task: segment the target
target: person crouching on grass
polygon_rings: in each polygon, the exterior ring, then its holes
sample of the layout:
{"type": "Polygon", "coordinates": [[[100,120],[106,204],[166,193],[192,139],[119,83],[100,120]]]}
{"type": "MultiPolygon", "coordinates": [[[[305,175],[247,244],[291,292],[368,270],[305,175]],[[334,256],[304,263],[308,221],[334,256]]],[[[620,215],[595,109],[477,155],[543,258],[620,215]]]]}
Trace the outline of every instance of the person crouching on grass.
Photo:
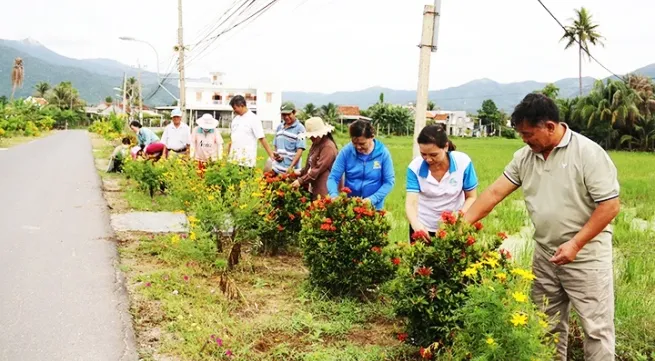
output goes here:
{"type": "Polygon", "coordinates": [[[132,158],[136,159],[140,153],[147,159],[154,159],[156,162],[161,157],[165,149],[165,145],[159,141],[159,137],[151,130],[142,126],[138,121],[132,121],[130,124],[130,128],[137,134],[137,147],[132,148],[132,158]]]}
{"type": "Polygon", "coordinates": [[[375,132],[372,124],[364,120],[357,120],[350,125],[349,132],[351,139],[351,143],[347,144],[339,153],[334,163],[327,182],[328,193],[332,197],[338,197],[340,189],[339,185],[345,173],[344,185],[351,190],[349,197],[360,197],[369,202],[378,210],[382,210],[386,198],[391,191],[395,183],[394,167],[389,150],[379,140],[375,139],[375,132]]]}
{"type": "Polygon", "coordinates": [[[207,113],[196,120],[197,127],[194,128],[191,135],[191,157],[197,161],[199,170],[203,172],[208,162],[213,162],[222,159],[224,141],[218,129],[217,130],[218,121],[209,114],[207,113]]]}
{"type": "Polygon", "coordinates": [[[469,156],[464,153],[456,151],[454,144],[450,142],[445,132],[437,125],[427,125],[420,133],[417,139],[421,155],[411,162],[407,169],[406,200],[406,215],[410,224],[409,234],[411,239],[414,232],[422,231],[429,235],[434,236],[439,226],[441,215],[444,211],[461,211],[466,212],[476,199],[477,193],[478,179],[472,161],[469,156]]]}

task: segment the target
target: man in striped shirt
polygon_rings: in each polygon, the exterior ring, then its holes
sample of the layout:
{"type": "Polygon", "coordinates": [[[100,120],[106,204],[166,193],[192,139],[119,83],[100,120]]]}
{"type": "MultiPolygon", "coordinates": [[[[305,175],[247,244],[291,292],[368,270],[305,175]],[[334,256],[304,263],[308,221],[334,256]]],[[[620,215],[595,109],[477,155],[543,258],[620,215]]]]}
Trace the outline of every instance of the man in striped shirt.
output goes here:
{"type": "Polygon", "coordinates": [[[281,111],[283,121],[277,128],[275,138],[273,143],[275,148],[275,159],[272,163],[272,170],[279,174],[287,172],[291,173],[295,170],[301,168],[301,160],[303,151],[306,149],[306,144],[304,139],[300,139],[298,135],[305,132],[305,127],[296,118],[296,109],[288,103],[282,106],[281,111]]]}

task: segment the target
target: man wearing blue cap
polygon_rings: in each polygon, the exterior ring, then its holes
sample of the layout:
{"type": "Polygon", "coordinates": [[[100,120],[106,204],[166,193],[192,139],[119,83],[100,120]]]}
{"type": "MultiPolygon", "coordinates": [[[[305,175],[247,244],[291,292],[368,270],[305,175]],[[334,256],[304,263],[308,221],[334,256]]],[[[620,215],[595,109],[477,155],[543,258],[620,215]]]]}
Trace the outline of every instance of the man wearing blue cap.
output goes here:
{"type": "Polygon", "coordinates": [[[179,108],[175,108],[171,113],[172,121],[169,125],[167,125],[162,136],[161,141],[165,146],[164,153],[164,157],[168,158],[169,151],[179,154],[188,154],[190,149],[190,135],[191,131],[189,126],[186,124],[181,122],[181,118],[182,114],[179,108]]]}

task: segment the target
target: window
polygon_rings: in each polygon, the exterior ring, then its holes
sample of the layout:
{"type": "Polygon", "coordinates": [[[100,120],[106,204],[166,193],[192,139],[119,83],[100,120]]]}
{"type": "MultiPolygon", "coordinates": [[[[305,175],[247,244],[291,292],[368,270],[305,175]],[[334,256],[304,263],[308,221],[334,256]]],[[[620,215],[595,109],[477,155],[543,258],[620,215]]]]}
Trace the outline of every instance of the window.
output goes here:
{"type": "Polygon", "coordinates": [[[196,101],[201,101],[202,99],[202,92],[196,92],[196,101]]]}
{"type": "Polygon", "coordinates": [[[268,103],[272,103],[272,98],[273,94],[271,92],[267,92],[266,95],[266,102],[268,103]]]}
{"type": "Polygon", "coordinates": [[[214,95],[212,97],[213,104],[222,104],[222,96],[219,94],[218,93],[214,93],[214,95]]]}

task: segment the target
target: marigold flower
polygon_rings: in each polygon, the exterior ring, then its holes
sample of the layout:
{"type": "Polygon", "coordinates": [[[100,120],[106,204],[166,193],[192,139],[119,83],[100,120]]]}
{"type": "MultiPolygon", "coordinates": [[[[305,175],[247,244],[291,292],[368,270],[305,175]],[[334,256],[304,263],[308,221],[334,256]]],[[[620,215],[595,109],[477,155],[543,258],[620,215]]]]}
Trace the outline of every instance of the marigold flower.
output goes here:
{"type": "Polygon", "coordinates": [[[511,272],[512,274],[517,275],[523,278],[523,279],[531,281],[535,279],[536,277],[532,272],[517,268],[516,269],[512,269],[511,272]]]}
{"type": "Polygon", "coordinates": [[[520,303],[524,303],[526,302],[528,298],[527,297],[524,293],[520,292],[514,292],[512,295],[513,299],[520,303]]]}
{"type": "Polygon", "coordinates": [[[303,204],[307,202],[307,198],[303,196],[304,197],[301,197],[300,201],[302,202],[300,203],[304,203],[303,204]]]}
{"type": "Polygon", "coordinates": [[[547,322],[543,320],[539,320],[539,324],[544,328],[547,329],[549,326],[548,322],[547,322]]]}
{"type": "Polygon", "coordinates": [[[488,265],[493,268],[496,268],[499,264],[498,260],[494,258],[490,257],[487,257],[483,262],[483,263],[488,265]]]}
{"type": "Polygon", "coordinates": [[[515,327],[519,326],[526,325],[528,320],[528,316],[522,313],[513,313],[511,320],[510,321],[515,327]]]}
{"type": "Polygon", "coordinates": [[[507,280],[507,274],[505,273],[499,273],[494,276],[499,280],[499,281],[504,282],[507,280]]]}
{"type": "Polygon", "coordinates": [[[464,272],[463,270],[462,275],[468,277],[472,277],[478,274],[478,270],[472,267],[468,267],[464,272]]]}

